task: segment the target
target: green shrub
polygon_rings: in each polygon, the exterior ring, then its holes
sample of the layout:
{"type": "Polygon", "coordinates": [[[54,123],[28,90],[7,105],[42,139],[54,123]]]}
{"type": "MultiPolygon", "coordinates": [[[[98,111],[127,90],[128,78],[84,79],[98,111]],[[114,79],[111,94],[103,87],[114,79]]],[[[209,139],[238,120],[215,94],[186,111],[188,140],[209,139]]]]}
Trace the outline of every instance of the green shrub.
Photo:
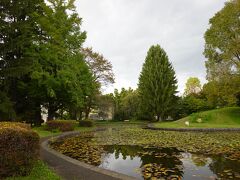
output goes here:
{"type": "Polygon", "coordinates": [[[19,123],[4,122],[0,122],[0,179],[4,177],[11,176],[25,175],[29,174],[32,169],[34,164],[39,156],[39,137],[37,133],[31,130],[29,126],[25,124],[19,123]]]}
{"type": "Polygon", "coordinates": [[[91,120],[80,120],[79,122],[79,126],[82,127],[93,127],[94,126],[94,122],[91,120]]]}
{"type": "Polygon", "coordinates": [[[49,121],[45,124],[47,125],[46,128],[49,131],[60,130],[62,132],[70,131],[74,130],[74,122],[65,120],[51,120],[53,121],[49,121]]]}

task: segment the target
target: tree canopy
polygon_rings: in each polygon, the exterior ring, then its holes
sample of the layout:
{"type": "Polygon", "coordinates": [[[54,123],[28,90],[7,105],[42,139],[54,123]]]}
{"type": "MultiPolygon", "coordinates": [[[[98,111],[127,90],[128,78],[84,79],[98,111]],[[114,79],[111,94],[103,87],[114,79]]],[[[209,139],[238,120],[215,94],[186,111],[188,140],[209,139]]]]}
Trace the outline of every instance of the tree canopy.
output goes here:
{"type": "MultiPolygon", "coordinates": [[[[87,112],[89,105],[89,100],[98,92],[100,85],[96,80],[96,75],[94,70],[82,51],[82,45],[86,38],[86,32],[81,30],[81,25],[82,19],[78,16],[74,4],[74,0],[61,0],[13,1],[1,0],[0,43],[0,93],[2,100],[0,103],[5,108],[0,108],[0,114],[4,114],[5,119],[16,119],[28,121],[35,124],[41,124],[41,111],[44,106],[48,111],[48,119],[51,120],[58,116],[60,112],[69,112],[76,119],[80,118],[83,111],[87,112]],[[11,116],[8,116],[9,112],[13,112],[11,116]]],[[[98,56],[99,61],[103,67],[107,64],[109,72],[112,67],[102,56],[98,56]]]]}
{"type": "Polygon", "coordinates": [[[196,77],[189,77],[187,81],[185,86],[184,95],[186,95],[186,96],[190,94],[196,94],[200,92],[201,90],[201,85],[200,80],[196,77]]]}
{"type": "Polygon", "coordinates": [[[238,100],[237,96],[240,92],[240,31],[240,0],[232,0],[227,2],[226,1],[224,8],[215,14],[216,15],[209,20],[210,27],[205,33],[205,47],[204,54],[207,59],[206,63],[207,73],[207,78],[209,82],[205,87],[204,90],[207,95],[208,99],[214,104],[220,106],[229,106],[236,105],[238,100]]]}
{"type": "Polygon", "coordinates": [[[206,64],[208,75],[208,79],[215,79],[223,73],[230,73],[239,72],[240,68],[240,36],[239,38],[240,30],[240,0],[231,0],[225,4],[224,8],[217,13],[216,13],[214,17],[209,20],[210,25],[209,29],[205,33],[205,43],[206,41],[205,47],[204,54],[208,60],[206,64]]]}

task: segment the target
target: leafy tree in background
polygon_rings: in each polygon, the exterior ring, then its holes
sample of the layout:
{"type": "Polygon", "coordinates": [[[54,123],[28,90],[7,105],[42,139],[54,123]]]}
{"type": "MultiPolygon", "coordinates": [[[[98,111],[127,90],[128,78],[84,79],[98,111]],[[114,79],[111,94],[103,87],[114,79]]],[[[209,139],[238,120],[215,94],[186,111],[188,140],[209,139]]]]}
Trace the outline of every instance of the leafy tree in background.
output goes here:
{"type": "Polygon", "coordinates": [[[207,59],[206,63],[207,73],[207,78],[209,81],[204,88],[204,92],[212,105],[216,107],[219,106],[233,106],[237,104],[238,100],[238,96],[237,96],[240,92],[240,20],[239,22],[240,14],[240,0],[231,0],[225,4],[224,8],[217,13],[209,21],[210,25],[209,29],[205,32],[205,47],[204,54],[207,59]]]}
{"type": "Polygon", "coordinates": [[[173,68],[171,63],[169,62],[168,57],[165,51],[158,45],[151,47],[148,52],[139,78],[139,82],[138,87],[141,103],[145,110],[144,112],[150,111],[153,116],[157,116],[157,120],[163,120],[167,118],[171,111],[174,107],[175,101],[174,95],[176,94],[177,86],[177,81],[175,76],[175,72],[173,68]]]}
{"type": "Polygon", "coordinates": [[[139,102],[139,97],[138,90],[131,90],[133,91],[128,91],[127,95],[124,97],[123,98],[121,104],[121,109],[124,115],[124,119],[135,119],[139,118],[139,109],[140,111],[139,102]]]}
{"type": "Polygon", "coordinates": [[[114,120],[122,120],[137,119],[140,112],[139,109],[139,99],[138,90],[134,90],[130,88],[128,89],[122,88],[120,92],[116,89],[115,88],[114,93],[109,95],[112,99],[114,103],[114,120]]]}
{"type": "Polygon", "coordinates": [[[196,77],[189,77],[186,83],[184,93],[185,96],[192,94],[196,94],[200,92],[201,90],[201,85],[200,80],[196,77]]]}
{"type": "Polygon", "coordinates": [[[240,88],[240,80],[238,76],[239,75],[231,75],[233,76],[222,77],[221,81],[210,81],[203,86],[203,88],[202,92],[205,96],[210,106],[215,107],[236,106],[238,101],[238,94],[240,91],[239,86],[240,88]]]}
{"type": "Polygon", "coordinates": [[[94,78],[94,80],[102,85],[102,86],[115,83],[114,82],[114,76],[112,68],[112,64],[102,55],[98,53],[93,51],[92,48],[82,48],[82,50],[81,52],[83,53],[85,58],[84,58],[89,67],[93,74],[94,78]]]}
{"type": "Polygon", "coordinates": [[[93,96],[88,96],[87,101],[87,102],[85,105],[85,119],[88,119],[88,117],[92,107],[97,105],[98,104],[97,100],[100,95],[100,88],[104,86],[107,86],[114,83],[114,75],[112,69],[112,64],[102,55],[98,53],[93,51],[92,48],[82,48],[81,51],[83,53],[85,62],[86,62],[90,69],[93,75],[93,80],[97,86],[99,87],[95,89],[95,95],[93,96]]]}
{"type": "Polygon", "coordinates": [[[240,0],[232,0],[225,3],[225,7],[217,13],[216,13],[214,17],[210,19],[209,24],[210,22],[210,28],[206,31],[205,36],[205,47],[204,54],[208,60],[206,62],[208,76],[206,77],[210,80],[217,80],[219,75],[220,77],[222,73],[230,73],[238,72],[239,74],[240,66],[240,23],[239,19],[240,15],[240,0]],[[224,67],[224,69],[221,68],[224,67]]]}
{"type": "MultiPolygon", "coordinates": [[[[99,95],[97,98],[96,105],[98,108],[99,112],[98,114],[101,118],[106,119],[109,117],[109,114],[113,115],[114,111],[114,101],[112,95],[108,94],[104,95],[99,95]]],[[[113,119],[113,116],[112,117],[113,119]]]]}
{"type": "Polygon", "coordinates": [[[181,104],[181,117],[184,117],[196,112],[204,111],[209,110],[214,108],[209,104],[209,103],[206,98],[202,93],[198,93],[200,94],[191,94],[187,96],[182,97],[180,102],[181,104]]]}

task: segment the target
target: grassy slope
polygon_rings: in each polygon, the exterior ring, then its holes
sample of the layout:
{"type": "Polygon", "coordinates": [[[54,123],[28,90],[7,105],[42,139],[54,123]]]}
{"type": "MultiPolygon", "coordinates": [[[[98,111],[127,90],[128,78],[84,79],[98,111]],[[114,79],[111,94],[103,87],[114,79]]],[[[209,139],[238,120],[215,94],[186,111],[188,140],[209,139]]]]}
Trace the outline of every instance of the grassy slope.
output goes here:
{"type": "Polygon", "coordinates": [[[240,128],[240,107],[228,107],[230,108],[225,108],[212,110],[193,114],[189,116],[173,122],[169,122],[155,123],[155,127],[169,127],[180,128],[187,127],[184,122],[189,121],[190,123],[190,128],[193,127],[199,128],[203,127],[210,128],[225,128],[236,127],[240,128]],[[198,123],[196,120],[199,118],[203,119],[201,123],[198,123]]]}

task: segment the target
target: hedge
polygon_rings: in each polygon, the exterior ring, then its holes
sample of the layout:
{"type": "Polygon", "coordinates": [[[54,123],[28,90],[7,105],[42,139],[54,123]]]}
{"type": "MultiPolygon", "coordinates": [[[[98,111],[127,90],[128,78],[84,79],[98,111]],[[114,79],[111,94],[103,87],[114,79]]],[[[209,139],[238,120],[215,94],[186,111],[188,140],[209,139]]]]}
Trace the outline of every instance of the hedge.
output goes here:
{"type": "Polygon", "coordinates": [[[92,127],[94,124],[95,123],[91,120],[80,120],[79,122],[79,126],[82,127],[92,127]]]}
{"type": "Polygon", "coordinates": [[[20,123],[0,122],[0,179],[4,177],[13,176],[21,176],[28,175],[31,171],[33,167],[34,163],[35,163],[39,156],[39,137],[37,133],[31,130],[31,129],[28,125],[20,123]]]}
{"type": "Polygon", "coordinates": [[[62,132],[70,131],[74,130],[74,123],[72,121],[62,120],[51,120],[53,121],[48,121],[46,124],[46,129],[50,131],[55,130],[60,130],[62,132]]]}

